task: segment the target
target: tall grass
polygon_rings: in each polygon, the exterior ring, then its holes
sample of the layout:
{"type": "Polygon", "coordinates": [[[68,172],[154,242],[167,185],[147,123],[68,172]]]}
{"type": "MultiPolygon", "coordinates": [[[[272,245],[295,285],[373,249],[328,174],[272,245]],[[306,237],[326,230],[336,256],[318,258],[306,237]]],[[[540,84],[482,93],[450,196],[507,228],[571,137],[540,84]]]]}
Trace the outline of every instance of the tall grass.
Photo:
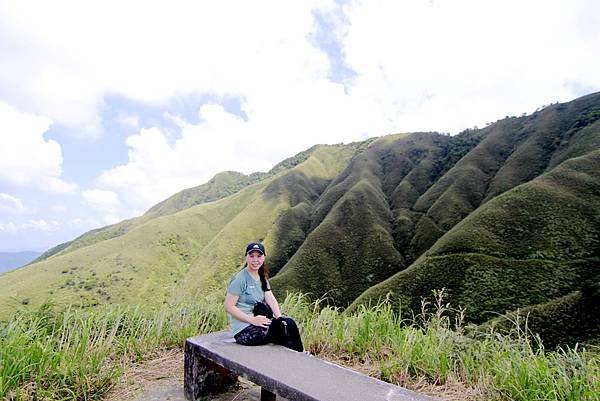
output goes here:
{"type": "MultiPolygon", "coordinates": [[[[462,311],[450,308],[443,300],[443,291],[430,302],[424,300],[420,315],[401,317],[387,301],[348,313],[298,294],[289,295],[282,303],[283,312],[298,319],[306,346],[316,355],[355,364],[369,365],[371,374],[384,380],[417,389],[425,383],[432,385],[458,383],[467,388],[475,389],[481,400],[600,400],[600,359],[597,349],[568,348],[546,351],[537,338],[517,324],[511,333],[501,334],[492,328],[482,330],[463,325],[462,311]]],[[[87,311],[74,309],[58,311],[48,305],[32,312],[19,312],[8,322],[0,325],[0,398],[15,400],[49,399],[64,400],[98,400],[117,382],[124,364],[139,360],[161,347],[180,348],[187,337],[205,332],[220,330],[227,326],[220,296],[215,296],[201,304],[169,306],[153,312],[133,307],[106,307],[87,311]]]]}
{"type": "Polygon", "coordinates": [[[424,383],[435,384],[460,383],[466,388],[476,389],[482,400],[600,400],[600,350],[590,346],[588,350],[577,347],[546,351],[537,337],[515,322],[514,330],[507,334],[501,334],[488,327],[486,331],[464,325],[462,311],[453,309],[443,302],[444,292],[438,292],[431,303],[424,301],[420,315],[401,318],[387,301],[368,307],[362,307],[349,315],[337,308],[310,303],[301,295],[293,295],[287,298],[283,305],[284,310],[299,319],[306,345],[316,354],[368,364],[377,369],[376,373],[381,379],[417,389],[424,383]]]}
{"type": "Polygon", "coordinates": [[[137,307],[103,307],[92,310],[69,309],[58,311],[48,304],[33,312],[19,312],[9,321],[0,325],[0,398],[12,400],[45,399],[60,400],[99,400],[118,380],[123,365],[142,358],[156,348],[165,347],[180,347],[187,337],[201,333],[223,329],[226,325],[226,319],[219,302],[214,301],[196,305],[170,306],[153,312],[137,307]]]}

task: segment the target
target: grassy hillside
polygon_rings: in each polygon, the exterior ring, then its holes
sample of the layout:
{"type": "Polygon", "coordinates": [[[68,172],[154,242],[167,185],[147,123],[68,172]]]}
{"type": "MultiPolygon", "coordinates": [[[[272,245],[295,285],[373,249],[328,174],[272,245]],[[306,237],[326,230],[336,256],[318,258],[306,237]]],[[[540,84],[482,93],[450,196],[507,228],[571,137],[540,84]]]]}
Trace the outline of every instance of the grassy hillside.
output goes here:
{"type": "MultiPolygon", "coordinates": [[[[311,229],[305,240],[279,274],[272,280],[276,293],[283,294],[289,290],[300,290],[320,297],[326,294],[329,300],[338,305],[346,305],[369,287],[381,281],[404,267],[403,255],[395,248],[392,223],[393,214],[389,199],[391,194],[401,183],[410,181],[409,174],[424,170],[430,172],[449,138],[438,134],[412,134],[385,137],[372,143],[369,147],[354,158],[343,173],[331,184],[315,205],[310,222],[311,229]]],[[[304,227],[308,227],[308,223],[304,221],[304,227]]]]}
{"type": "MultiPolygon", "coordinates": [[[[523,330],[528,330],[539,335],[543,340],[543,345],[549,349],[556,348],[565,344],[574,344],[578,342],[582,342],[597,346],[600,346],[600,315],[597,311],[600,300],[599,282],[591,284],[585,282],[582,289],[544,303],[530,306],[510,312],[505,316],[493,319],[484,325],[484,329],[491,329],[503,334],[509,333],[517,325],[523,330]]],[[[594,262],[600,264],[600,259],[594,262]]]]}
{"type": "MultiPolygon", "coordinates": [[[[146,215],[136,220],[128,230],[114,237],[87,244],[80,242],[77,247],[73,247],[42,261],[0,276],[0,285],[5,289],[0,294],[0,315],[5,315],[15,308],[24,305],[35,306],[52,299],[60,304],[72,304],[86,306],[107,303],[138,303],[150,306],[163,303],[186,294],[191,294],[221,285],[227,276],[240,267],[244,246],[248,241],[265,238],[279,216],[290,204],[290,190],[279,193],[269,190],[299,175],[306,175],[322,189],[325,181],[337,175],[355,151],[354,146],[317,146],[303,162],[217,201],[201,204],[175,213],[157,217],[146,215]]],[[[94,231],[88,238],[96,238],[94,231]]]]}
{"type": "Polygon", "coordinates": [[[237,172],[229,171],[219,173],[206,183],[195,187],[183,190],[152,207],[142,216],[90,231],[71,241],[52,248],[41,255],[36,261],[40,261],[58,254],[62,254],[106,240],[124,235],[135,227],[143,224],[153,218],[175,213],[200,204],[217,200],[236,193],[243,188],[265,179],[271,178],[281,172],[294,167],[308,159],[318,146],[313,147],[294,156],[286,159],[275,166],[267,173],[258,172],[246,175],[237,172]]]}
{"type": "Polygon", "coordinates": [[[214,290],[221,292],[232,275],[241,268],[244,257],[243,250],[249,241],[263,241],[267,248],[267,262],[270,263],[271,249],[274,249],[275,233],[281,230],[281,221],[286,211],[293,206],[301,204],[301,200],[317,196],[325,187],[327,182],[340,173],[355,152],[354,145],[344,146],[335,146],[319,147],[305,162],[292,169],[282,173],[272,180],[263,181],[264,186],[251,203],[226,224],[212,239],[196,260],[191,265],[179,293],[184,298],[192,294],[192,298],[214,290]]]}
{"type": "MultiPolygon", "coordinates": [[[[272,283],[278,295],[297,291],[324,298],[335,306],[362,305],[391,293],[393,305],[406,312],[419,310],[421,298],[444,286],[453,304],[464,306],[468,320],[480,323],[507,311],[531,307],[531,314],[550,309],[558,321],[568,322],[567,312],[586,317],[588,287],[600,281],[598,270],[600,239],[600,92],[563,104],[555,104],[528,116],[506,118],[481,129],[469,129],[456,136],[428,133],[397,134],[346,145],[315,146],[281,162],[269,172],[249,175],[222,172],[205,184],[181,192],[150,209],[145,215],[88,233],[47,253],[39,262],[0,277],[0,314],[20,305],[36,305],[50,298],[62,304],[143,303],[150,306],[166,302],[193,302],[217,291],[220,295],[228,279],[241,265],[246,242],[263,241],[267,247],[267,261],[273,274],[272,283]]],[[[585,330],[576,336],[594,338],[594,330],[585,330]]],[[[540,331],[553,332],[539,321],[540,331]]]]}
{"type": "MultiPolygon", "coordinates": [[[[556,263],[583,257],[579,249],[598,245],[585,241],[597,234],[598,220],[594,213],[598,200],[597,192],[585,193],[587,184],[577,181],[584,171],[592,181],[596,179],[588,170],[598,167],[593,157],[586,162],[592,166],[585,167],[582,161],[565,163],[600,148],[600,95],[596,94],[562,105],[553,105],[530,116],[506,118],[481,130],[468,130],[453,138],[429,133],[389,136],[375,142],[351,162],[343,173],[338,176],[314,206],[308,232],[306,221],[296,223],[296,238],[306,238],[273,282],[281,295],[290,289],[327,297],[330,302],[343,306],[353,301],[361,290],[366,290],[392,274],[400,272],[411,264],[428,264],[432,257],[440,255],[460,255],[451,263],[463,265],[458,269],[439,259],[430,271],[439,277],[427,277],[417,291],[409,291],[406,298],[414,300],[430,294],[433,289],[455,285],[462,290],[460,277],[467,276],[483,286],[490,277],[477,277],[479,265],[521,272],[530,264],[521,262],[530,258],[535,266],[541,260],[556,263]],[[488,209],[486,205],[502,194],[514,190],[507,199],[521,200],[523,190],[528,200],[524,204],[488,209]],[[485,223],[477,220],[466,229],[457,230],[466,220],[479,215],[487,210],[496,242],[491,244],[485,223]],[[530,229],[543,222],[545,227],[536,231],[530,229]],[[468,237],[471,247],[464,247],[464,237],[468,237]],[[519,247],[526,247],[520,254],[515,253],[519,247]],[[523,188],[518,186],[528,182],[533,184],[523,188]],[[456,277],[449,277],[448,269],[452,270],[456,277]],[[571,196],[577,198],[576,203],[570,202],[571,196]],[[556,242],[562,246],[548,247],[556,242]]],[[[490,302],[474,297],[471,318],[481,322],[489,317],[484,311],[498,311],[546,301],[574,290],[566,285],[544,297],[529,296],[530,290],[507,300],[497,301],[498,296],[489,293],[490,302]]],[[[564,267],[543,265],[547,275],[558,274],[564,267]]],[[[524,282],[514,284],[520,291],[524,282]]],[[[399,276],[413,274],[411,270],[399,276]]],[[[513,281],[512,276],[501,280],[513,281]]],[[[419,306],[411,300],[410,306],[419,306]]]]}
{"type": "Polygon", "coordinates": [[[407,309],[419,309],[418,298],[429,294],[432,289],[445,287],[449,292],[449,302],[466,308],[469,319],[480,323],[499,313],[548,302],[600,282],[600,213],[600,149],[585,155],[568,160],[548,172],[489,201],[450,230],[410,267],[367,291],[355,301],[354,307],[391,294],[396,304],[407,309]]]}

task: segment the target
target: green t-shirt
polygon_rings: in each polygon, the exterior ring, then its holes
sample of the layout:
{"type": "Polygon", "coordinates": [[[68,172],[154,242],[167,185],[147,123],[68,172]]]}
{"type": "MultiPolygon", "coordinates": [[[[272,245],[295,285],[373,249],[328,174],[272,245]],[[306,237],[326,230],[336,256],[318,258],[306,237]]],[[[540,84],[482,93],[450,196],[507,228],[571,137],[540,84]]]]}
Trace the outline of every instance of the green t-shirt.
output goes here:
{"type": "MultiPolygon", "coordinates": [[[[253,312],[254,305],[258,302],[263,302],[265,298],[262,288],[260,280],[254,279],[247,270],[248,269],[244,268],[235,275],[229,283],[227,290],[228,293],[239,297],[236,306],[245,313],[250,316],[253,316],[253,312]]],[[[229,320],[233,335],[238,333],[251,324],[241,321],[229,314],[229,320]]],[[[267,282],[268,289],[270,287],[268,280],[267,282]]]]}

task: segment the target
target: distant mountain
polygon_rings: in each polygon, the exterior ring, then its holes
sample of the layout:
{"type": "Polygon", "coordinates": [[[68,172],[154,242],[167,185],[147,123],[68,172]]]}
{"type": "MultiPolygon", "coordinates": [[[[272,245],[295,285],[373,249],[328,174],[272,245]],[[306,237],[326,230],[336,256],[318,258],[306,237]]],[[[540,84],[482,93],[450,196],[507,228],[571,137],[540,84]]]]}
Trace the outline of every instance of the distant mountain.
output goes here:
{"type": "Polygon", "coordinates": [[[8,271],[25,265],[31,262],[39,256],[41,255],[41,252],[29,251],[21,251],[17,252],[0,252],[0,273],[8,271]]]}
{"type": "Polygon", "coordinates": [[[597,302],[600,268],[600,92],[567,103],[551,105],[528,116],[505,118],[482,129],[471,129],[454,136],[426,132],[391,135],[351,144],[317,145],[279,164],[271,172],[247,175],[223,171],[207,183],[179,193],[152,208],[143,216],[93,231],[48,252],[34,264],[0,276],[0,314],[6,314],[26,298],[31,306],[53,298],[57,303],[87,306],[103,303],[141,303],[148,306],[172,302],[187,297],[197,300],[209,296],[221,297],[228,278],[242,266],[244,244],[257,240],[265,242],[274,291],[281,297],[288,291],[303,291],[337,306],[355,308],[386,296],[394,307],[409,313],[419,310],[422,297],[445,287],[452,305],[465,307],[467,320],[481,325],[499,314],[523,309],[532,315],[532,325],[553,344],[600,339],[598,319],[589,319],[597,302]]]}

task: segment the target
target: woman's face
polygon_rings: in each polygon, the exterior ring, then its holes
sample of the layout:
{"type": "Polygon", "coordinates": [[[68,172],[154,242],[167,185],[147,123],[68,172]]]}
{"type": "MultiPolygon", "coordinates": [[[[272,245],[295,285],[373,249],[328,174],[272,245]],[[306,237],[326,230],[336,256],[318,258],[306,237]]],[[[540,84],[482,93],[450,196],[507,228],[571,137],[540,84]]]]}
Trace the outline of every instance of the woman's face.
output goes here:
{"type": "Polygon", "coordinates": [[[263,254],[257,251],[253,251],[249,253],[248,253],[246,257],[247,266],[252,270],[254,271],[258,271],[261,266],[263,265],[265,257],[263,254]]]}

